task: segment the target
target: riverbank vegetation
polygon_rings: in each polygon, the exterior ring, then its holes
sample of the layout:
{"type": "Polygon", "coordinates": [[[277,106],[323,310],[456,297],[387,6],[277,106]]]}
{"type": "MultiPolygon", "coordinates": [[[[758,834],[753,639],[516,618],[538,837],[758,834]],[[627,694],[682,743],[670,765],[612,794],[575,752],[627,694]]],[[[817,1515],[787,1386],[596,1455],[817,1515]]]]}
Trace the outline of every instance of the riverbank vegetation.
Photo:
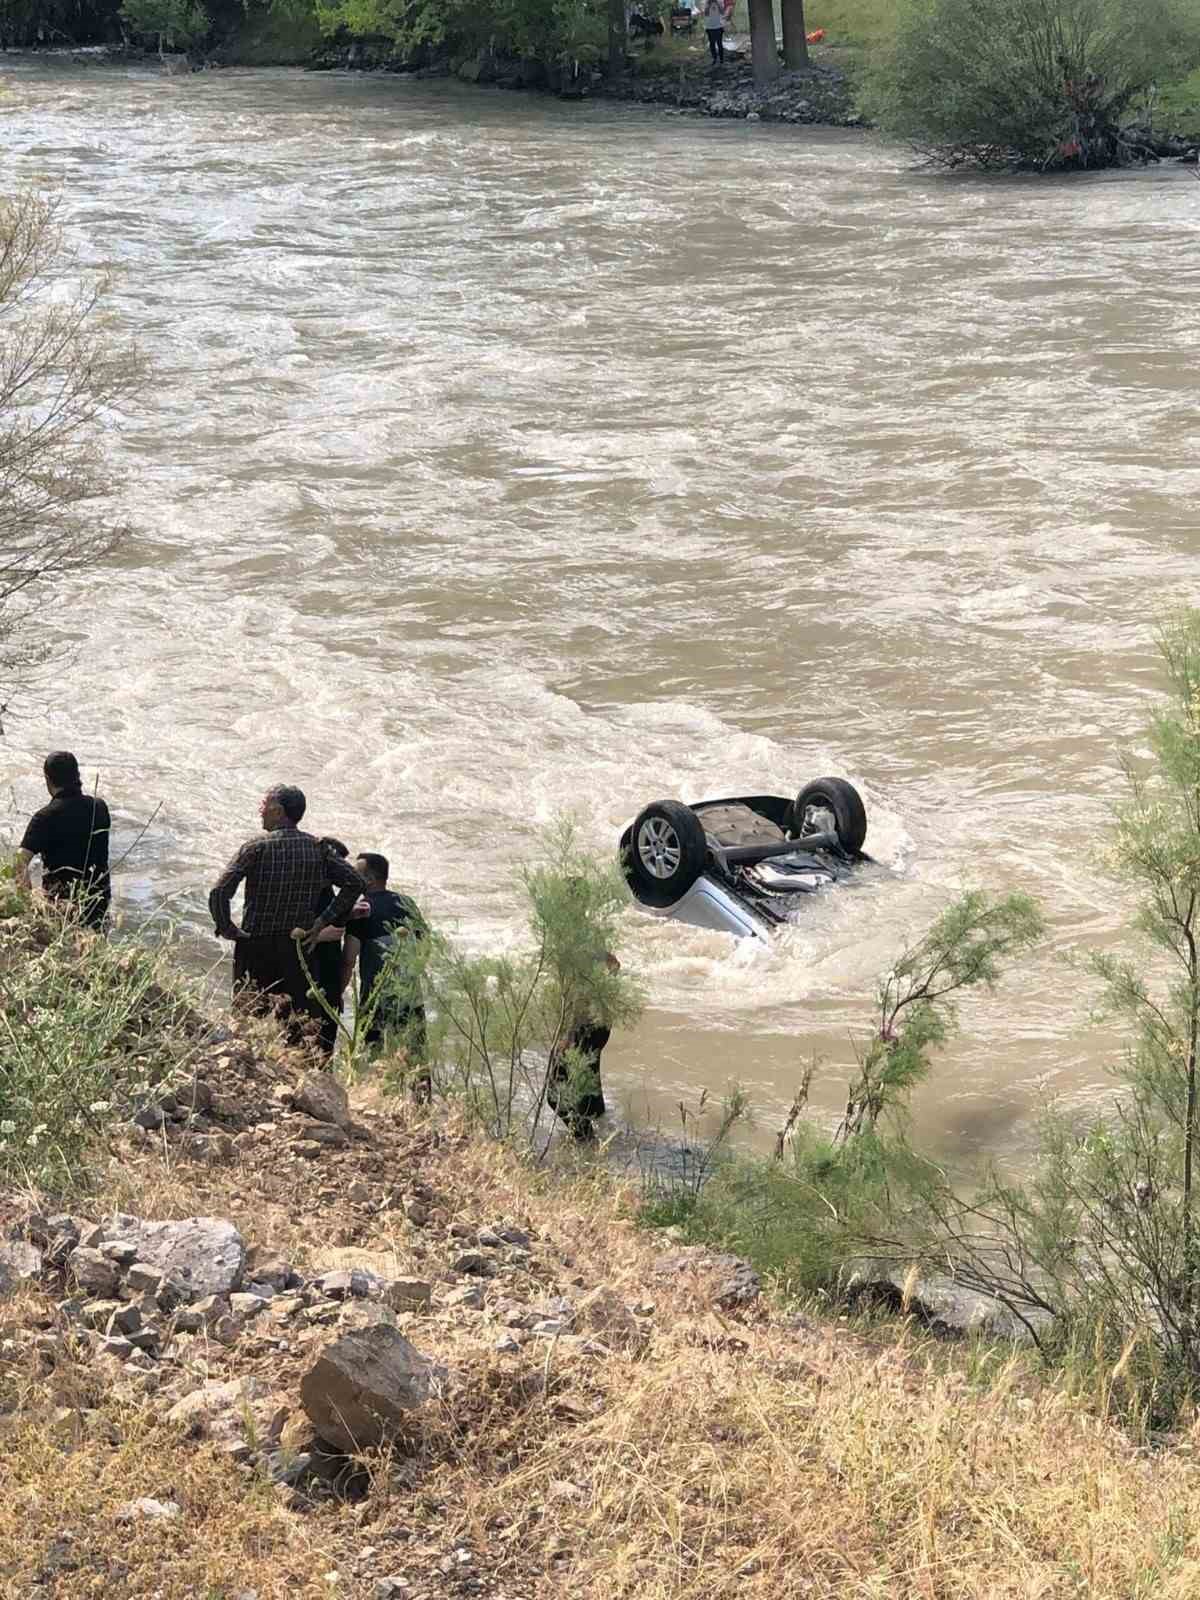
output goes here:
{"type": "Polygon", "coordinates": [[[1038,170],[1103,167],[1145,158],[1147,145],[1131,130],[1155,84],[1184,76],[1200,63],[1200,14],[1179,0],[1148,0],[1134,12],[1121,0],[989,0],[982,8],[954,0],[900,0],[894,37],[870,64],[865,102],[871,116],[885,131],[905,139],[942,164],[1038,170]]]}
{"type": "MultiPolygon", "coordinates": [[[[1194,1538],[1200,1494],[1190,1423],[1132,1438],[1108,1402],[1122,1375],[1090,1388],[1052,1378],[1023,1352],[981,1338],[957,1346],[928,1338],[915,1322],[856,1321],[826,1296],[797,1309],[781,1278],[766,1296],[726,1259],[628,1221],[639,1194],[593,1158],[532,1164],[516,1143],[493,1138],[462,1101],[425,1107],[364,1080],[347,1106],[306,1090],[302,1064],[265,1025],[196,1015],[183,985],[177,1012],[152,1012],[174,1067],[115,1077],[88,1141],[67,1163],[45,1161],[45,1140],[9,1147],[0,1198],[0,1419],[8,1490],[0,1500],[0,1593],[91,1600],[101,1586],[168,1599],[341,1595],[349,1600],[562,1594],[581,1600],[754,1600],[953,1596],[956,1600],[1072,1594],[1191,1596],[1200,1574],[1194,1538]],[[395,1441],[333,1451],[313,1436],[302,1397],[327,1348],[369,1326],[388,1327],[435,1365],[440,1387],[395,1441]],[[247,1249],[243,1287],[164,1314],[145,1290],[123,1298],[128,1253],[78,1245],[98,1217],[131,1226],[131,1215],[155,1219],[231,1218],[247,1249]],[[106,1300],[86,1299],[70,1277],[77,1266],[119,1284],[106,1300]],[[99,1315],[138,1335],[140,1347],[94,1323],[99,1315]],[[137,1078],[150,1092],[133,1104],[119,1090],[137,1078]],[[400,1312],[371,1299],[381,1282],[400,1312]]],[[[905,1037],[903,1018],[932,1003],[941,950],[965,979],[1034,933],[1023,908],[975,899],[884,979],[900,1089],[922,1040],[935,1043],[927,1019],[905,1037]]],[[[4,973],[29,965],[14,1017],[81,978],[92,991],[139,947],[80,935],[44,943],[25,912],[6,926],[4,973]]],[[[863,1141],[886,1044],[881,1037],[848,1120],[863,1141]]],[[[144,1035],[104,1022],[109,1068],[144,1054],[144,1035]]],[[[66,1034],[43,1033],[50,1067],[70,1061],[66,1034]]]]}

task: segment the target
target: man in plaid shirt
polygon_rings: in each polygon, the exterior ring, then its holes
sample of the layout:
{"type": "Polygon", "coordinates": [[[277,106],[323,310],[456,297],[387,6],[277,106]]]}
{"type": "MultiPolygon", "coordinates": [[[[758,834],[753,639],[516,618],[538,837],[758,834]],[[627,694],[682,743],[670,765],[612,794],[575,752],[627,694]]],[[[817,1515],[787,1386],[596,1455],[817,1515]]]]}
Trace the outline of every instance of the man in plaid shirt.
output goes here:
{"type": "Polygon", "coordinates": [[[241,847],[210,892],[209,905],[217,936],[234,941],[234,998],[250,987],[258,993],[257,1008],[275,1010],[282,1019],[292,1017],[291,1036],[299,1037],[298,1018],[307,1016],[323,1018],[319,1002],[309,994],[310,981],[301,964],[294,928],[307,929],[306,948],[311,948],[320,930],[329,923],[343,928],[365,884],[358,872],[298,826],[306,809],[305,795],[295,787],[280,785],[269,790],[259,806],[264,834],[241,847]],[[241,926],[232,921],[232,899],[239,885],[245,885],[241,926]],[[339,891],[324,914],[317,916],[317,904],[326,885],[339,891]]]}

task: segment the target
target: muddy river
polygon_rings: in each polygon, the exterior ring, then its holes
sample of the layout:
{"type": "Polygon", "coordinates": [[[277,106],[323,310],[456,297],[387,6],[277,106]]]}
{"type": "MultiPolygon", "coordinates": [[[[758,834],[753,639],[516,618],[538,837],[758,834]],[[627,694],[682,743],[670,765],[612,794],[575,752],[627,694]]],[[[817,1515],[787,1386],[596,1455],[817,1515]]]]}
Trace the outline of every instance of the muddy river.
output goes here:
{"type": "Polygon", "coordinates": [[[1053,938],[991,997],[973,1000],[914,1113],[924,1143],[944,1153],[1022,1152],[1042,1092],[1083,1102],[1103,1091],[1120,1040],[1089,1022],[1089,995],[1065,957],[1117,937],[1129,910],[1096,864],[1120,767],[1156,689],[1151,624],[1157,606],[1197,591],[1196,258],[1200,189],[1180,167],[1042,182],[942,179],[865,133],[744,126],[391,78],[236,71],[181,77],[0,57],[5,185],[32,180],[56,190],[82,267],[115,273],[114,315],[154,363],[145,403],[110,440],[137,539],[44,620],[75,661],[7,716],[0,765],[9,832],[40,798],[39,758],[53,745],[75,748],[115,808],[120,855],[154,814],[119,879],[126,915],[181,923],[197,960],[219,961],[204,911],[205,891],[273,780],[303,785],[314,826],[387,853],[423,907],[480,949],[520,936],[515,871],[563,809],[601,851],[648,799],[777,791],[830,772],[861,786],[879,874],[814,904],[774,950],[630,915],[628,960],[643,973],[652,1004],[605,1058],[617,1102],[669,1128],[677,1099],[742,1081],[767,1142],[812,1051],[827,1057],[816,1109],[834,1116],[876,977],[963,885],[1028,888],[1045,900],[1053,938]]]}

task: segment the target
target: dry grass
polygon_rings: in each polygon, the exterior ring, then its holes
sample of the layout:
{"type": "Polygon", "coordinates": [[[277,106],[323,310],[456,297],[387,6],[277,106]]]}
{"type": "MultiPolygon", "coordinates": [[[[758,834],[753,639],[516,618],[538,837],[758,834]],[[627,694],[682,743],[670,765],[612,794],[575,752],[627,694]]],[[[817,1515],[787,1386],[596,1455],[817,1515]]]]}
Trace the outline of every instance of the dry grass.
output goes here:
{"type": "MultiPolygon", "coordinates": [[[[619,1219],[610,1185],[593,1174],[537,1177],[497,1146],[377,1106],[375,1142],[327,1161],[297,1163],[278,1139],[241,1147],[232,1163],[210,1168],[147,1145],[115,1159],[104,1186],[105,1201],[160,1217],[207,1212],[238,1217],[247,1236],[311,1263],[385,1251],[394,1270],[436,1277],[451,1250],[449,1222],[515,1220],[537,1234],[526,1297],[611,1285],[629,1302],[654,1301],[652,1337],[643,1354],[595,1357],[539,1340],[512,1357],[493,1353],[497,1326],[480,1312],[438,1310],[408,1319],[407,1335],[454,1373],[448,1397],[428,1411],[407,1453],[367,1460],[353,1495],[302,1508],[209,1446],[181,1441],[155,1415],[150,1396],[116,1393],[108,1375],[64,1357],[52,1366],[26,1345],[0,1353],[0,1597],[120,1595],[175,1600],[371,1595],[380,1575],[403,1575],[413,1597],[481,1595],[504,1600],[714,1600],[718,1597],[826,1600],[1028,1600],[1079,1595],[1189,1600],[1200,1591],[1200,1483],[1187,1437],[1152,1455],[1053,1389],[1037,1389],[1017,1362],[997,1356],[984,1384],[962,1363],[906,1333],[868,1340],[841,1323],[792,1327],[780,1313],[731,1322],[707,1310],[698,1283],[653,1275],[660,1244],[619,1219]],[[179,1501],[177,1522],[126,1529],[113,1521],[117,1505],[141,1494],[179,1501]],[[413,1194],[429,1203],[430,1224],[414,1228],[400,1207],[413,1194]]],[[[258,1371],[294,1400],[301,1363],[235,1348],[209,1352],[210,1372],[258,1371]]],[[[33,1294],[0,1304],[0,1339],[19,1334],[50,1307],[33,1294]]]]}

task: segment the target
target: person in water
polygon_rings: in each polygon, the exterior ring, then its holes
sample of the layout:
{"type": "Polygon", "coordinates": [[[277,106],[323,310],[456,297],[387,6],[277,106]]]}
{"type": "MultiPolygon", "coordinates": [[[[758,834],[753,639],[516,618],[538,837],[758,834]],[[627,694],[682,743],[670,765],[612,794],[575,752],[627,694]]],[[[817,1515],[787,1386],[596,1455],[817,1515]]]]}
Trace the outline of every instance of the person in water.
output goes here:
{"type": "MultiPolygon", "coordinates": [[[[611,1036],[611,1029],[596,1019],[585,1014],[576,1020],[557,1049],[552,1052],[548,1068],[546,1098],[573,1137],[581,1143],[595,1138],[594,1120],[607,1114],[601,1078],[601,1055],[611,1036]]],[[[602,958],[608,970],[613,973],[620,971],[620,961],[610,950],[602,958]]]]}
{"type": "MultiPolygon", "coordinates": [[[[368,914],[349,928],[345,946],[357,945],[360,1008],[367,1008],[398,939],[425,937],[429,928],[412,898],[388,888],[390,865],[386,857],[376,852],[362,852],[356,859],[356,868],[364,883],[368,914]]],[[[425,1059],[425,1013],[419,989],[411,994],[382,992],[374,1003],[374,1011],[366,1037],[369,1044],[381,1044],[387,1034],[402,1036],[409,1058],[420,1067],[425,1059]]],[[[427,1074],[420,1075],[419,1086],[428,1086],[427,1074]]]]}
{"type": "Polygon", "coordinates": [[[234,993],[259,1010],[276,1012],[282,1020],[290,1020],[289,1034],[298,1041],[303,1031],[298,1025],[302,1018],[314,1018],[319,1025],[325,1015],[318,1001],[309,996],[310,981],[301,963],[294,928],[302,931],[308,952],[315,950],[323,927],[344,927],[365,885],[357,872],[333,851],[326,850],[319,839],[298,828],[307,807],[304,793],[294,786],[278,785],[268,791],[259,805],[263,834],[240,847],[209,894],[209,907],[217,936],[234,942],[234,993]],[[232,899],[239,886],[245,886],[241,926],[232,920],[232,899]],[[324,889],[331,886],[336,892],[324,912],[317,910],[324,889]]]}
{"type": "Polygon", "coordinates": [[[30,818],[14,860],[14,880],[19,890],[31,892],[30,864],[39,856],[43,864],[41,891],[49,900],[77,906],[82,924],[94,930],[102,927],[112,899],[109,862],[110,815],[105,801],[96,794],[84,794],[77,757],[69,751],[56,751],[46,757],[42,771],[51,800],[30,818]]]}

